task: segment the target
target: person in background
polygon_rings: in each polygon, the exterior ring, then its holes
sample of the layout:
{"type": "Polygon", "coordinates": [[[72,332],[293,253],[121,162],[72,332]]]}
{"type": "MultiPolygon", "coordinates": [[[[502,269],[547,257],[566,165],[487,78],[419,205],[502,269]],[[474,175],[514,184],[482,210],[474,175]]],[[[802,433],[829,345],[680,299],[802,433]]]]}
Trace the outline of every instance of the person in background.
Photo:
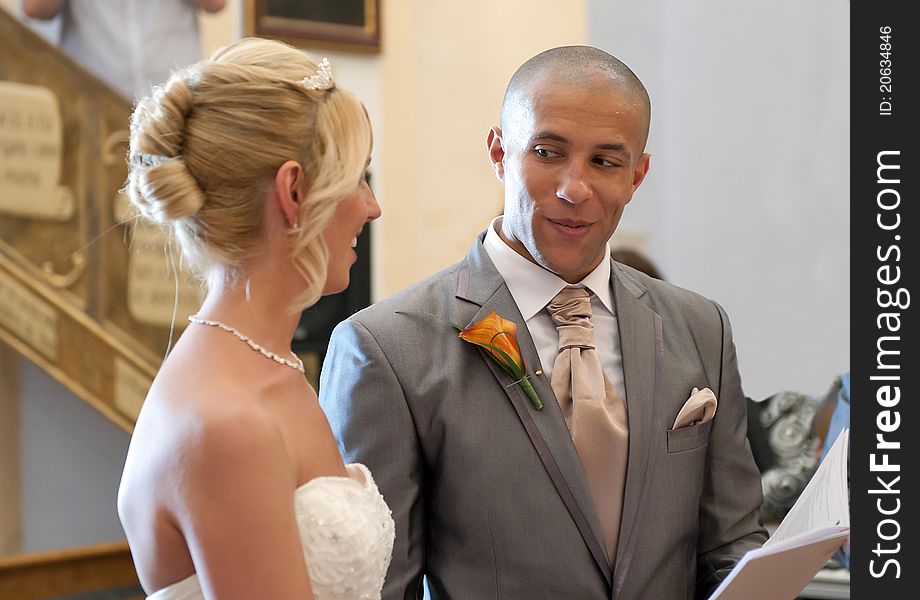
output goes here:
{"type": "MultiPolygon", "coordinates": [[[[816,423],[817,436],[824,442],[819,445],[820,451],[820,460],[824,460],[842,430],[850,427],[850,370],[837,377],[832,386],[833,395],[829,395],[829,401],[825,401],[831,412],[829,419],[826,423],[816,423]]],[[[849,540],[846,545],[835,553],[834,558],[849,571],[850,548],[849,540]]],[[[848,465],[848,483],[849,481],[849,463],[848,465]]]]}
{"type": "Polygon", "coordinates": [[[645,255],[639,251],[628,248],[620,248],[612,251],[611,254],[612,259],[620,263],[636,269],[656,279],[665,280],[661,273],[652,261],[645,255]]]}
{"type": "Polygon", "coordinates": [[[826,455],[842,430],[850,427],[850,372],[848,371],[840,375],[839,379],[839,383],[835,381],[835,387],[839,388],[836,394],[832,405],[833,409],[826,432],[822,434],[823,444],[821,447],[821,461],[826,455]]]}
{"type": "Polygon", "coordinates": [[[391,514],[364,465],[345,465],[299,358],[290,351],[300,312],[323,295],[340,292],[348,286],[357,236],[381,212],[364,176],[370,159],[372,136],[366,109],[352,94],[336,86],[330,66],[280,42],[246,38],[215,53],[212,58],[175,73],[155,94],[140,101],[132,116],[127,193],[141,217],[168,230],[180,246],[184,264],[208,283],[205,300],[157,373],[134,428],[118,496],[118,510],[141,583],[155,600],[230,599],[340,599],[378,596],[389,561],[394,532],[391,514]]]}
{"type": "Polygon", "coordinates": [[[198,25],[198,9],[216,13],[224,8],[225,0],[21,0],[24,15],[39,20],[59,19],[58,47],[130,101],[149,95],[152,84],[164,82],[173,70],[198,61],[203,57],[198,25]]]}

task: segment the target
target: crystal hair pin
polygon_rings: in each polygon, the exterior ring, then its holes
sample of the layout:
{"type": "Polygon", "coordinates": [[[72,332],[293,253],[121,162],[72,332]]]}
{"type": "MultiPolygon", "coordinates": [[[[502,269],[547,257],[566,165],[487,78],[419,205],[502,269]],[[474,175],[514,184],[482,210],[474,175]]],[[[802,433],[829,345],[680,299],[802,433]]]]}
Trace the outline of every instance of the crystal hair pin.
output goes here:
{"type": "Polygon", "coordinates": [[[327,58],[323,58],[319,64],[316,73],[301,80],[300,84],[307,89],[318,90],[330,90],[334,85],[331,66],[327,58]]]}
{"type": "Polygon", "coordinates": [[[132,154],[131,159],[135,164],[146,167],[157,167],[167,161],[168,157],[160,155],[154,155],[142,153],[132,154]]]}

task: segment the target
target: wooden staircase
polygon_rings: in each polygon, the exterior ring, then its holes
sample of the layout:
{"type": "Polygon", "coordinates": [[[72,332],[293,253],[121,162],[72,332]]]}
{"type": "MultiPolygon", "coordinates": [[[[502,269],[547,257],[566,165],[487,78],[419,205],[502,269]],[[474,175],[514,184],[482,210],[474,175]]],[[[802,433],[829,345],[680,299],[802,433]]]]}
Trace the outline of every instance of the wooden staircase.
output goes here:
{"type": "MultiPolygon", "coordinates": [[[[170,341],[184,329],[184,316],[197,307],[198,289],[171,272],[163,239],[152,230],[127,222],[127,200],[120,190],[124,184],[130,103],[0,8],[0,343],[23,355],[119,427],[131,433],[145,394],[170,341]],[[175,331],[171,333],[174,310],[178,310],[175,331]]],[[[0,599],[56,598],[107,589],[105,598],[142,597],[127,544],[120,542],[53,552],[0,557],[0,599]]]]}
{"type": "MultiPolygon", "coordinates": [[[[130,103],[0,9],[0,120],[0,223],[0,339],[30,359],[120,427],[131,430],[147,388],[165,352],[169,338],[177,284],[164,253],[164,243],[153,231],[127,223],[127,198],[120,192],[126,177],[125,161],[130,103]]],[[[197,290],[179,278],[180,310],[197,302],[197,290]]],[[[176,333],[184,327],[184,319],[178,320],[176,333]]]]}

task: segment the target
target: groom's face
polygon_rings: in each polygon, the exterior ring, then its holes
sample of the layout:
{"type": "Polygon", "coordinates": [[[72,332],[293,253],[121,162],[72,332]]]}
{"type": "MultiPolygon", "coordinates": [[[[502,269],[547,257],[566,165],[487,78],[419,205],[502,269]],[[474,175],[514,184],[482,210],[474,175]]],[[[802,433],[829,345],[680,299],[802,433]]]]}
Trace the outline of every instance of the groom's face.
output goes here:
{"type": "Polygon", "coordinates": [[[503,123],[504,130],[494,127],[489,136],[489,151],[496,173],[505,186],[505,210],[501,236],[516,252],[572,283],[580,281],[607,257],[607,242],[612,235],[626,206],[648,170],[649,156],[643,153],[648,118],[645,109],[627,93],[620,92],[607,80],[588,78],[577,83],[565,83],[542,77],[534,81],[503,123]]]}

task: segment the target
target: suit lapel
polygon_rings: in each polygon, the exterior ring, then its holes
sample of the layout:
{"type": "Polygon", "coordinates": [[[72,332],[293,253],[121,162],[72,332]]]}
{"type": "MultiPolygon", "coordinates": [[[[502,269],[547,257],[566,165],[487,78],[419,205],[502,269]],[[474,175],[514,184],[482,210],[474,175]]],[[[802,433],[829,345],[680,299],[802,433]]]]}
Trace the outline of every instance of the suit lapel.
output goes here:
{"type": "Polygon", "coordinates": [[[614,290],[626,392],[626,399],[629,430],[629,451],[626,482],[613,590],[614,598],[622,586],[631,564],[638,537],[643,530],[640,521],[649,502],[649,474],[654,468],[654,424],[660,422],[657,414],[661,409],[663,354],[662,318],[643,303],[644,287],[613,263],[611,276],[614,290]]]}
{"type": "Polygon", "coordinates": [[[602,541],[602,531],[594,509],[586,479],[557,401],[547,377],[533,375],[541,367],[538,353],[522,316],[507,287],[485,252],[479,237],[474,243],[458,276],[457,298],[478,305],[479,309],[466,325],[473,325],[493,311],[517,324],[517,339],[531,380],[544,405],[543,410],[537,411],[521,388],[489,358],[483,352],[481,357],[501,385],[526,431],[551,480],[573,519],[595,561],[610,585],[612,576],[602,541]]]}

